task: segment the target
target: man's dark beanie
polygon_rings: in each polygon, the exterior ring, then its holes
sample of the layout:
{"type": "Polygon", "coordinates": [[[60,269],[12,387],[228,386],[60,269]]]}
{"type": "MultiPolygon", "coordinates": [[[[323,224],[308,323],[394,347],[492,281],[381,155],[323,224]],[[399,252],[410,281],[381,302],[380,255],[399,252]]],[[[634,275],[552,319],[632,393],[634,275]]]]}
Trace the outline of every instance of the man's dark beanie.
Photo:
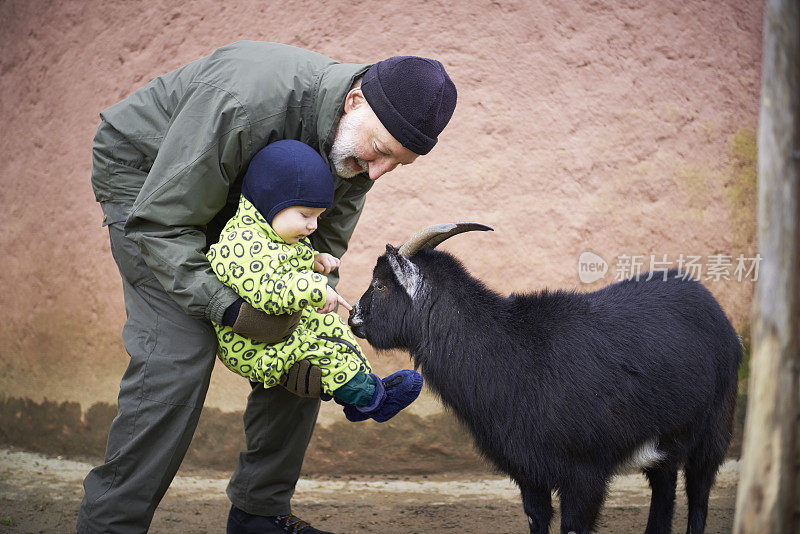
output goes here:
{"type": "Polygon", "coordinates": [[[331,206],[334,195],[334,183],[332,174],[328,166],[319,154],[309,146],[301,142],[293,140],[282,140],[270,144],[256,153],[249,165],[242,182],[242,193],[270,224],[276,214],[287,207],[296,206],[319,208],[327,208],[331,206]]]}
{"type": "Polygon", "coordinates": [[[396,140],[413,152],[420,155],[427,154],[437,142],[437,138],[449,121],[456,106],[457,94],[455,86],[439,61],[413,56],[397,56],[386,59],[371,66],[363,76],[361,89],[367,101],[383,125],[396,140]]]}

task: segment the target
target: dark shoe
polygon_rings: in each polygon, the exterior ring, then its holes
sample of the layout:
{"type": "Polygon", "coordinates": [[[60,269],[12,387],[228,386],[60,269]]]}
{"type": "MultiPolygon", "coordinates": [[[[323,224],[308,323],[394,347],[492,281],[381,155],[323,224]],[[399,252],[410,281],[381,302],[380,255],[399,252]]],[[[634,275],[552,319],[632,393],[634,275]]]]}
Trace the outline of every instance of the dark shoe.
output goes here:
{"type": "Polygon", "coordinates": [[[263,516],[254,515],[232,506],[228,518],[226,533],[231,534],[335,534],[331,532],[318,530],[306,522],[293,515],[263,516]]]}
{"type": "Polygon", "coordinates": [[[407,369],[396,372],[381,380],[374,374],[370,374],[376,381],[376,390],[372,403],[368,406],[358,407],[347,404],[344,408],[344,412],[348,420],[353,422],[362,421],[371,418],[378,422],[386,422],[413,402],[418,396],[421,390],[423,381],[422,376],[414,370],[407,369]]]}

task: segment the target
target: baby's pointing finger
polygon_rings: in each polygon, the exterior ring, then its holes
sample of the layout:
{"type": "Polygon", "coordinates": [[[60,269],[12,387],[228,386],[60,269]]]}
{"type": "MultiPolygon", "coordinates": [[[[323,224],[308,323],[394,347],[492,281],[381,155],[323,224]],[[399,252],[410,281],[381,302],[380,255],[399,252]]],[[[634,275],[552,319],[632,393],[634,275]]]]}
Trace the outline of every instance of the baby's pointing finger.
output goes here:
{"type": "Polygon", "coordinates": [[[352,307],[341,295],[337,295],[338,297],[338,302],[345,307],[348,311],[352,311],[352,307]]]}

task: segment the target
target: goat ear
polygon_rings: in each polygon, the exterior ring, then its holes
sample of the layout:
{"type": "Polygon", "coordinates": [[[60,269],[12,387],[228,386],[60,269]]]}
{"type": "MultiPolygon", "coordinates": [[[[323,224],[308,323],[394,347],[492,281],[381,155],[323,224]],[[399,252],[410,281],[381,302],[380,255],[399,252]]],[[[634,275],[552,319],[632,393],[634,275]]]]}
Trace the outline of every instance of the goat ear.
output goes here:
{"type": "Polygon", "coordinates": [[[397,249],[387,244],[387,257],[396,278],[413,300],[419,293],[422,283],[422,277],[417,266],[407,258],[397,253],[397,249]]]}

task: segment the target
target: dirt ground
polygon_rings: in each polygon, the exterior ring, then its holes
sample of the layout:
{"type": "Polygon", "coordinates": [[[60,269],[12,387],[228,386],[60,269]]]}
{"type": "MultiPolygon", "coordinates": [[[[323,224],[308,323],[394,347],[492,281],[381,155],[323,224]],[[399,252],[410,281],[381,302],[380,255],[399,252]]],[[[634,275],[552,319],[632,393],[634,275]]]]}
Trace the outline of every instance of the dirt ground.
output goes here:
{"type": "MultiPolygon", "coordinates": [[[[454,475],[418,476],[350,476],[305,478],[300,481],[294,498],[294,513],[318,526],[340,533],[423,533],[447,531],[474,534],[525,533],[528,529],[517,489],[506,477],[461,473],[454,475]]],[[[82,495],[81,480],[92,466],[86,463],[0,448],[0,533],[50,533],[73,532],[78,508],[82,495]]],[[[151,530],[155,533],[224,533],[229,503],[224,493],[228,473],[213,471],[181,471],[156,513],[151,530]]],[[[599,525],[598,533],[638,533],[644,530],[648,513],[649,491],[643,475],[624,475],[614,479],[599,525]]],[[[712,534],[731,532],[738,474],[738,460],[729,460],[721,469],[711,497],[707,533],[712,534]]],[[[684,532],[686,523],[685,497],[680,485],[673,531],[684,532]]],[[[558,514],[551,525],[551,532],[558,532],[558,514]]]]}

